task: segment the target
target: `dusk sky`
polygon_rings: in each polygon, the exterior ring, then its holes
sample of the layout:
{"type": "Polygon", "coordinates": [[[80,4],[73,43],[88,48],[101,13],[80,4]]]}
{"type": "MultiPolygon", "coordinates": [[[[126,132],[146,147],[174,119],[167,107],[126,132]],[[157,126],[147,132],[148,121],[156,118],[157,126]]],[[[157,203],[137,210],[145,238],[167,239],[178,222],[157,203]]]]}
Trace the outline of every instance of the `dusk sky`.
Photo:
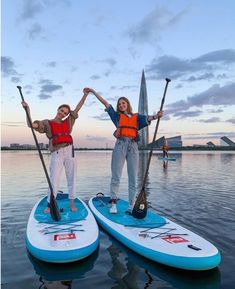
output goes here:
{"type": "MultiPolygon", "coordinates": [[[[205,144],[209,141],[219,144],[220,137],[227,136],[235,142],[235,0],[118,0],[1,0],[2,25],[1,66],[2,146],[12,143],[29,144],[34,143],[30,129],[26,126],[25,113],[21,105],[21,100],[16,86],[21,84],[25,100],[29,103],[33,120],[38,119],[54,118],[58,105],[68,103],[73,109],[82,96],[82,89],[87,86],[95,89],[115,107],[117,99],[122,95],[130,99],[134,112],[138,109],[141,75],[144,68],[146,78],[148,97],[149,114],[159,110],[166,77],[171,78],[164,106],[164,117],[160,122],[157,139],[162,136],[169,137],[181,135],[184,145],[205,144]]],[[[113,132],[115,128],[100,102],[90,93],[73,130],[75,147],[112,147],[114,143],[113,132]]],[[[47,138],[43,135],[37,134],[39,141],[47,143],[47,138]]],[[[155,128],[155,122],[150,125],[150,141],[155,128]]]]}

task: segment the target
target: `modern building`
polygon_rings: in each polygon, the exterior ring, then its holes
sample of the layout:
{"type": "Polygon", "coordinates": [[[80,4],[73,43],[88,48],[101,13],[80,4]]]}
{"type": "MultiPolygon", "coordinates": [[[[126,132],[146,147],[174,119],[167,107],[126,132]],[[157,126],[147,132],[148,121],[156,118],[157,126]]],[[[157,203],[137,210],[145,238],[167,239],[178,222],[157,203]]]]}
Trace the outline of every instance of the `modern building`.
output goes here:
{"type": "MultiPolygon", "coordinates": [[[[153,148],[162,148],[163,145],[165,141],[165,137],[164,136],[156,140],[153,144],[153,148]]],[[[150,149],[152,147],[152,143],[151,142],[148,146],[150,149]]]]}
{"type": "Polygon", "coordinates": [[[42,149],[48,149],[49,145],[48,144],[40,143],[39,144],[39,148],[42,149]]]}
{"type": "MultiPolygon", "coordinates": [[[[168,138],[165,138],[164,136],[155,141],[153,147],[156,148],[162,148],[164,142],[167,141],[167,143],[170,149],[171,148],[179,148],[183,146],[181,145],[183,145],[181,136],[177,136],[168,138]]],[[[150,148],[152,144],[149,144],[149,148],[150,148]]]]}
{"type": "Polygon", "coordinates": [[[221,137],[220,141],[220,145],[223,146],[235,147],[235,143],[227,137],[226,136],[222,136],[224,137],[221,137]]]}
{"type": "Polygon", "coordinates": [[[29,144],[23,144],[19,147],[22,149],[34,149],[37,147],[35,145],[29,144]]]}
{"type": "Polygon", "coordinates": [[[183,145],[181,136],[174,136],[176,137],[166,138],[169,148],[174,147],[174,148],[178,147],[177,148],[182,147],[182,145],[183,145]]]}
{"type": "MultiPolygon", "coordinates": [[[[141,114],[148,115],[148,107],[147,90],[145,76],[144,70],[143,69],[142,73],[140,90],[139,99],[138,113],[141,114]]],[[[148,126],[139,131],[140,140],[138,144],[139,148],[139,149],[143,149],[147,148],[149,140],[149,130],[148,126]]]]}
{"type": "Polygon", "coordinates": [[[207,146],[210,147],[216,147],[216,146],[213,142],[209,141],[208,143],[207,141],[207,146]]]}
{"type": "Polygon", "coordinates": [[[10,148],[20,148],[20,144],[18,143],[11,143],[10,146],[10,148]]]}

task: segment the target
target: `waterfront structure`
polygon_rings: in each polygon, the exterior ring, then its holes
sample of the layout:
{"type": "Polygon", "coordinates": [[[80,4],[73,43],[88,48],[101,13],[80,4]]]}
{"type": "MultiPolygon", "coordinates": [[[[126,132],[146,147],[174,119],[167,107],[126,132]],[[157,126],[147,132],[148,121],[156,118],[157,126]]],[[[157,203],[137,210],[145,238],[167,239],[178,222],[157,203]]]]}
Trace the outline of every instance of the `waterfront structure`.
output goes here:
{"type": "Polygon", "coordinates": [[[10,146],[10,148],[20,148],[20,144],[18,143],[11,143],[10,146]]]}
{"type": "MultiPolygon", "coordinates": [[[[181,136],[176,136],[168,138],[164,138],[166,137],[164,136],[155,141],[153,147],[156,148],[162,148],[163,145],[166,140],[168,145],[169,147],[170,148],[179,148],[183,146],[182,140],[181,136]]],[[[150,148],[152,144],[151,145],[150,143],[148,147],[150,148]]]]}
{"type": "MultiPolygon", "coordinates": [[[[36,147],[35,145],[29,144],[25,144],[11,143],[10,146],[11,149],[35,149],[36,147]]],[[[39,144],[39,148],[43,150],[48,149],[49,145],[48,144],[40,143],[39,144]]]]}
{"type": "Polygon", "coordinates": [[[147,146],[150,148],[151,148],[152,144],[153,144],[153,148],[162,148],[163,145],[165,141],[165,137],[164,136],[158,139],[153,143],[151,143],[147,146]]]}
{"type": "Polygon", "coordinates": [[[235,143],[227,137],[226,136],[222,136],[224,137],[221,137],[220,142],[221,146],[224,146],[235,147],[235,143]]]}
{"type": "Polygon", "coordinates": [[[216,146],[213,142],[209,141],[208,143],[207,141],[207,146],[210,147],[216,147],[216,146]]]}
{"type": "MultiPolygon", "coordinates": [[[[143,69],[142,73],[140,89],[139,100],[138,113],[141,114],[148,115],[148,107],[147,90],[145,76],[144,70],[143,69]]],[[[139,149],[143,149],[147,148],[149,140],[149,130],[148,126],[139,131],[140,140],[138,143],[139,149]]]]}
{"type": "Polygon", "coordinates": [[[176,147],[178,148],[183,146],[181,145],[183,145],[181,136],[173,136],[175,137],[166,138],[169,148],[173,147],[177,148],[176,147]]]}
{"type": "Polygon", "coordinates": [[[49,148],[49,144],[39,143],[39,148],[42,149],[48,149],[49,148]]]}

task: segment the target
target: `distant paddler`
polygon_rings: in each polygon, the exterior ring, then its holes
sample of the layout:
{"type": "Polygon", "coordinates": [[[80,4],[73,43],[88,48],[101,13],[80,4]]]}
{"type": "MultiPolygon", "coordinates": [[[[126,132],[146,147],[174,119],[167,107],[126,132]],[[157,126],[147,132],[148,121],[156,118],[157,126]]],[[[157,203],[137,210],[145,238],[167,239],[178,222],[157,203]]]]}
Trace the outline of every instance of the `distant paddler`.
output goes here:
{"type": "Polygon", "coordinates": [[[168,140],[165,140],[162,147],[163,154],[163,158],[168,158],[168,153],[169,147],[167,141],[168,140]]]}

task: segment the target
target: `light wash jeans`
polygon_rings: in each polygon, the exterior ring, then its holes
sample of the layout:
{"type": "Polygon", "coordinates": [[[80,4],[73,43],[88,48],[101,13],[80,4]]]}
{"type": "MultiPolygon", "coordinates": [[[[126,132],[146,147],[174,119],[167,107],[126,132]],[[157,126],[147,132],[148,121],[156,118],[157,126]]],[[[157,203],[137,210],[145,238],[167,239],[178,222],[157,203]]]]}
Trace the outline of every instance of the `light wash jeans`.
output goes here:
{"type": "MultiPolygon", "coordinates": [[[[76,175],[77,173],[75,157],[73,157],[73,145],[69,145],[65,147],[51,153],[50,168],[50,179],[55,197],[58,191],[60,183],[62,172],[64,166],[66,175],[68,189],[69,199],[75,199],[76,195],[76,175]]],[[[48,196],[47,200],[49,204],[50,201],[50,193],[51,195],[50,188],[48,190],[48,196]]]]}
{"type": "Polygon", "coordinates": [[[134,204],[136,192],[136,185],[138,169],[139,155],[137,142],[129,138],[120,138],[122,139],[117,139],[112,155],[111,169],[112,173],[110,188],[110,192],[111,198],[117,198],[118,192],[119,194],[119,189],[120,181],[125,160],[127,161],[128,183],[129,208],[130,206],[131,208],[134,204]]]}

